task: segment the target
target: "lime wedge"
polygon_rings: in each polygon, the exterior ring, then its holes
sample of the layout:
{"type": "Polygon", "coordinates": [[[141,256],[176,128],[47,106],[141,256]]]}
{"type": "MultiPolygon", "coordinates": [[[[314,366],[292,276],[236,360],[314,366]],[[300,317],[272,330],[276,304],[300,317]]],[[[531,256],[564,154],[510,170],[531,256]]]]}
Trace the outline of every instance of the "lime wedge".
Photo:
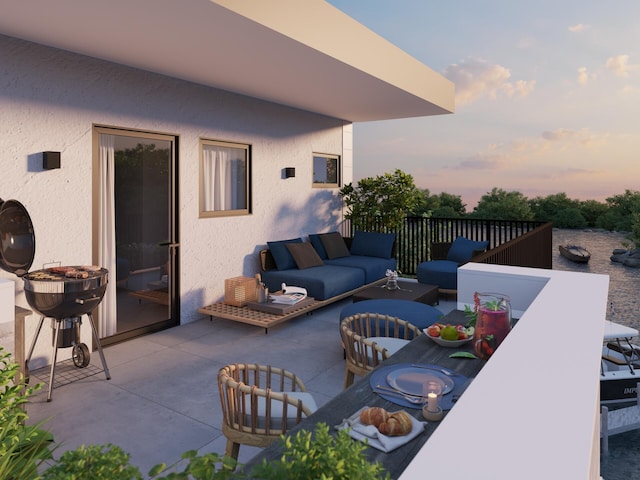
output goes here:
{"type": "Polygon", "coordinates": [[[467,358],[474,359],[478,358],[477,356],[472,353],[468,352],[461,351],[459,352],[455,352],[449,355],[450,358],[467,358]]]}

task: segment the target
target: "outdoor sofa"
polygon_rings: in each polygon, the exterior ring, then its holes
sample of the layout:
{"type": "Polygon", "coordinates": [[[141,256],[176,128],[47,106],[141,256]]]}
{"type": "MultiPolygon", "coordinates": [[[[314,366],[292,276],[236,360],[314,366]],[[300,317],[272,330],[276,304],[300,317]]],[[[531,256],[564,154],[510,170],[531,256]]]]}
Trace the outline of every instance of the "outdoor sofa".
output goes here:
{"type": "Polygon", "coordinates": [[[310,234],[305,242],[301,237],[285,240],[267,242],[268,248],[260,251],[261,267],[261,277],[271,293],[280,290],[282,284],[305,288],[308,296],[321,301],[343,298],[346,294],[380,282],[386,276],[387,270],[396,270],[397,263],[394,257],[395,234],[356,231],[352,239],[343,237],[336,231],[322,234],[310,234]]]}

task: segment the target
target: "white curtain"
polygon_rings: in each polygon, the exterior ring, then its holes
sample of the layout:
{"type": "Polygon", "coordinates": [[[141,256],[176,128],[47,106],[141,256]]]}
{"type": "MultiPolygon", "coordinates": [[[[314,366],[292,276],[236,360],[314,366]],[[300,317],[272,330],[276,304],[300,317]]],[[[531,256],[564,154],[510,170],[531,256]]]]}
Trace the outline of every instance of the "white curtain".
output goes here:
{"type": "Polygon", "coordinates": [[[115,214],[115,196],[114,192],[115,180],[115,136],[111,135],[99,134],[99,159],[100,181],[99,206],[99,247],[98,256],[100,266],[109,270],[109,280],[106,293],[98,308],[100,322],[98,329],[100,338],[115,335],[117,328],[116,268],[115,214]]]}
{"type": "Polygon", "coordinates": [[[204,211],[215,211],[230,210],[246,208],[244,191],[245,175],[244,158],[237,158],[243,154],[239,149],[216,146],[203,145],[203,152],[203,204],[204,211]]]}

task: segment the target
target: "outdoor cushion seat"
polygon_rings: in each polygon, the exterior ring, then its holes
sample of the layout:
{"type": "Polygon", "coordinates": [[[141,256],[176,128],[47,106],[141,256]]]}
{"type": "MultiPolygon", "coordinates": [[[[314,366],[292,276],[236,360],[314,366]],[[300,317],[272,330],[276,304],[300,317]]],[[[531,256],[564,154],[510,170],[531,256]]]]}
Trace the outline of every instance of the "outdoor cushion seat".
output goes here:
{"type": "Polygon", "coordinates": [[[437,285],[441,291],[445,291],[453,292],[457,291],[457,270],[459,266],[470,261],[475,255],[487,249],[488,245],[488,241],[476,241],[460,236],[453,241],[445,260],[439,259],[426,261],[419,264],[416,270],[416,274],[418,282],[426,284],[437,285]]]}
{"type": "Polygon", "coordinates": [[[324,260],[325,265],[330,265],[355,268],[361,269],[365,275],[364,283],[371,283],[385,277],[387,270],[396,270],[397,266],[396,259],[392,258],[387,259],[385,258],[370,257],[358,255],[352,255],[341,258],[331,259],[324,260]]]}
{"type": "Polygon", "coordinates": [[[340,320],[359,313],[375,313],[397,317],[413,325],[421,330],[439,321],[443,315],[442,312],[435,307],[418,302],[406,300],[384,299],[374,299],[370,300],[365,300],[353,303],[344,307],[340,314],[340,320]]]}
{"type": "Polygon", "coordinates": [[[423,262],[419,264],[416,273],[418,282],[426,284],[437,285],[440,289],[453,290],[457,290],[457,271],[459,263],[447,260],[431,260],[433,261],[423,262]]]}
{"type": "MultiPolygon", "coordinates": [[[[275,425],[282,424],[283,420],[282,415],[286,410],[286,417],[289,422],[295,422],[298,413],[296,408],[294,408],[290,405],[285,409],[282,401],[272,398],[270,402],[271,415],[267,416],[267,399],[262,396],[257,396],[256,424],[258,428],[266,428],[266,422],[268,417],[271,423],[275,425]]],[[[282,395],[287,395],[289,399],[293,399],[301,401],[312,413],[316,411],[318,407],[312,394],[308,392],[294,391],[281,391],[282,395]]],[[[251,414],[252,410],[251,403],[251,397],[247,397],[247,403],[246,424],[250,426],[252,419],[251,414]]],[[[304,412],[301,417],[306,418],[304,412]]]]}

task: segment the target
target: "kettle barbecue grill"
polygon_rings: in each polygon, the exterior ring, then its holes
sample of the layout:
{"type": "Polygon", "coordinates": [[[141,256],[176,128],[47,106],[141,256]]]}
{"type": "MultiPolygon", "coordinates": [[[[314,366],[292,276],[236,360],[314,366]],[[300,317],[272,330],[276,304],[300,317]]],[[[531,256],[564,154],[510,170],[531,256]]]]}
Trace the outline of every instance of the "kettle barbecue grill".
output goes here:
{"type": "Polygon", "coordinates": [[[50,401],[54,382],[58,348],[72,347],[72,357],[74,365],[80,369],[89,365],[90,359],[89,348],[80,339],[81,316],[87,314],[107,380],[110,376],[92,315],[93,311],[101,301],[106,291],[108,280],[108,270],[95,266],[72,266],[54,267],[28,272],[35,255],[35,235],[30,217],[26,209],[20,202],[13,200],[4,201],[0,200],[0,268],[23,279],[26,301],[41,317],[25,362],[25,371],[28,379],[29,371],[28,366],[45,318],[51,318],[52,338],[52,349],[49,386],[47,400],[50,401]]]}

